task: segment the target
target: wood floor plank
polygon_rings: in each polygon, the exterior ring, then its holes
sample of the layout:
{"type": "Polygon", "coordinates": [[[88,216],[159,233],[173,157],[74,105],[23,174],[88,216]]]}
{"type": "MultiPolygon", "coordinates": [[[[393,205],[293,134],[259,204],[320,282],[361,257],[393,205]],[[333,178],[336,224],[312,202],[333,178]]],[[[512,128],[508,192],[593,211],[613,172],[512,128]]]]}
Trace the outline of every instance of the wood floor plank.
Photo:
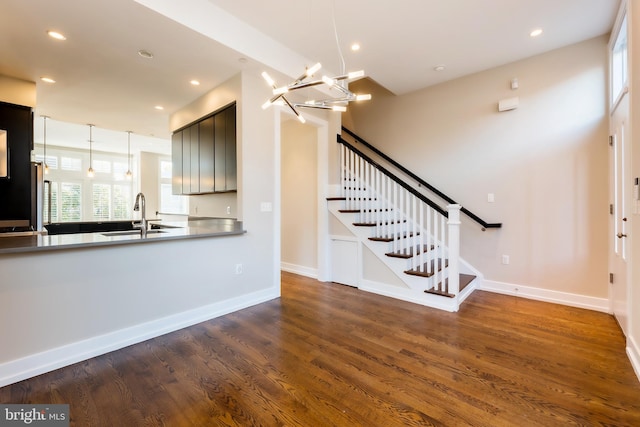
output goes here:
{"type": "Polygon", "coordinates": [[[240,311],[24,381],[0,389],[1,403],[70,403],[72,426],[492,426],[640,426],[640,384],[625,354],[625,340],[612,315],[478,291],[472,294],[457,313],[449,313],[283,272],[281,298],[240,311]]]}

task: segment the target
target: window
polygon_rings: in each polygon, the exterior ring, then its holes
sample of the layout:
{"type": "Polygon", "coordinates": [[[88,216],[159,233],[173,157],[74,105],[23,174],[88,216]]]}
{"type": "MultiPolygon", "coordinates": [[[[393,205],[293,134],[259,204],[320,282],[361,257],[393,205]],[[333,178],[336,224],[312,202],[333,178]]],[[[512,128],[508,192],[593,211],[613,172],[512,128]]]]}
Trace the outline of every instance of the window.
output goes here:
{"type": "MultiPolygon", "coordinates": [[[[51,146],[47,146],[47,161],[50,171],[46,178],[51,184],[51,222],[92,221],[129,220],[133,218],[133,201],[132,197],[137,181],[125,179],[129,160],[126,155],[112,153],[98,152],[93,152],[93,167],[96,172],[95,178],[88,178],[86,172],[89,165],[89,151],[51,146]]],[[[48,221],[49,206],[48,193],[45,193],[43,220],[48,221]]],[[[36,150],[43,151],[42,145],[36,143],[36,150]]],[[[36,155],[36,160],[42,161],[43,156],[36,155]]]]}
{"type": "Polygon", "coordinates": [[[611,101],[612,105],[615,105],[625,92],[628,81],[628,53],[627,30],[627,18],[625,14],[614,42],[611,52],[611,101]]]}
{"type": "Polygon", "coordinates": [[[111,215],[111,184],[93,184],[93,220],[109,220],[111,215]]]}
{"type": "Polygon", "coordinates": [[[96,173],[103,173],[110,174],[111,172],[111,163],[110,161],[102,160],[93,160],[93,167],[96,173]]]}
{"type": "Polygon", "coordinates": [[[163,158],[160,162],[160,213],[179,214],[188,214],[188,200],[186,196],[172,194],[172,186],[171,182],[172,178],[172,162],[163,158]]]}
{"type": "Polygon", "coordinates": [[[62,170],[71,171],[81,171],[82,167],[82,159],[78,157],[62,157],[61,162],[62,166],[62,170]]]}
{"type": "Polygon", "coordinates": [[[82,197],[81,184],[77,183],[63,183],[61,185],[60,197],[61,201],[61,221],[65,222],[72,221],[78,221],[82,220],[82,204],[81,206],[82,197]]]}
{"type": "Polygon", "coordinates": [[[56,156],[47,155],[46,162],[45,162],[44,155],[42,154],[37,154],[35,157],[35,161],[38,162],[47,163],[46,164],[50,170],[53,169],[58,169],[58,157],[56,156]]]}
{"type": "Polygon", "coordinates": [[[128,219],[132,218],[132,189],[130,185],[113,185],[113,198],[112,196],[113,204],[113,219],[117,220],[124,219],[128,219]]]}

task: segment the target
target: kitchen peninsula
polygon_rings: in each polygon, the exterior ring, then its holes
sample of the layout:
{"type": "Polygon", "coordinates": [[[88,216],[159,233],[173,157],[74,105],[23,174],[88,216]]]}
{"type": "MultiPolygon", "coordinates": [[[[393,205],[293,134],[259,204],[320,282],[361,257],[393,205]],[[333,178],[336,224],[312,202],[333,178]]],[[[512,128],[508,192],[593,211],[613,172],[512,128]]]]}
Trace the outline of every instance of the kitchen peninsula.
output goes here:
{"type": "Polygon", "coordinates": [[[17,235],[0,236],[0,255],[15,253],[86,248],[113,245],[138,244],[142,243],[161,242],[172,240],[227,236],[247,233],[242,229],[242,222],[233,219],[217,218],[200,218],[196,220],[153,223],[151,230],[143,237],[139,230],[104,232],[50,235],[44,235],[36,233],[24,233],[17,235]]]}
{"type": "Polygon", "coordinates": [[[0,386],[8,384],[68,365],[278,297],[280,289],[270,286],[251,290],[246,285],[247,276],[252,275],[250,260],[238,255],[246,252],[247,239],[253,238],[243,228],[242,222],[231,219],[199,219],[190,221],[158,223],[162,226],[148,230],[146,237],[142,237],[139,230],[58,235],[0,237],[0,335],[3,341],[0,351],[0,386]]]}

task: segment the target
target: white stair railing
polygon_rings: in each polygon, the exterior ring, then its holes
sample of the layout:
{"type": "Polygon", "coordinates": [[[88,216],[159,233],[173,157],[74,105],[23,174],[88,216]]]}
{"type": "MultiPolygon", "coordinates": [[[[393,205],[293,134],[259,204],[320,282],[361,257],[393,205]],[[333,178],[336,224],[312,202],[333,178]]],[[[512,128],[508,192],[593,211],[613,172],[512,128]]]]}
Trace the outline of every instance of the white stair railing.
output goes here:
{"type": "Polygon", "coordinates": [[[459,273],[460,205],[449,205],[445,211],[417,191],[349,145],[344,141],[340,146],[342,195],[345,199],[345,209],[358,212],[358,223],[372,225],[376,239],[385,239],[391,242],[391,251],[397,254],[411,255],[407,270],[411,274],[432,277],[431,284],[426,288],[456,296],[459,291],[459,273]]]}

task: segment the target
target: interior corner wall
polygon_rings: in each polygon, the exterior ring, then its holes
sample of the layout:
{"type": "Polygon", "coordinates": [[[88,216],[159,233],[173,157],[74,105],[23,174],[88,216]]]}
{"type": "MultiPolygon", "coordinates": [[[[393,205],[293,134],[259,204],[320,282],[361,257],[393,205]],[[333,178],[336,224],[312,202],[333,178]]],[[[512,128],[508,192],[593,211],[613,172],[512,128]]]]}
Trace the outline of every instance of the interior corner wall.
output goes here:
{"type": "Polygon", "coordinates": [[[317,128],[311,125],[304,125],[293,119],[283,121],[281,128],[281,258],[283,265],[294,271],[305,272],[317,272],[318,266],[317,238],[318,220],[318,182],[317,128]]]}
{"type": "Polygon", "coordinates": [[[0,75],[0,101],[18,105],[29,106],[27,107],[36,108],[36,84],[33,82],[17,79],[11,77],[0,75]]]}
{"type": "Polygon", "coordinates": [[[484,274],[486,280],[601,298],[608,298],[607,258],[608,196],[607,37],[603,36],[547,53],[400,96],[382,93],[370,102],[352,106],[351,117],[356,133],[488,222],[502,222],[504,228],[482,231],[478,225],[465,218],[461,233],[461,256],[484,274]],[[512,97],[519,97],[518,109],[498,113],[498,101],[512,97]],[[510,83],[513,78],[519,78],[519,89],[511,90],[510,83]],[[508,265],[501,264],[502,254],[511,257],[508,265]],[[495,203],[488,203],[488,193],[495,194],[495,203]]]}

